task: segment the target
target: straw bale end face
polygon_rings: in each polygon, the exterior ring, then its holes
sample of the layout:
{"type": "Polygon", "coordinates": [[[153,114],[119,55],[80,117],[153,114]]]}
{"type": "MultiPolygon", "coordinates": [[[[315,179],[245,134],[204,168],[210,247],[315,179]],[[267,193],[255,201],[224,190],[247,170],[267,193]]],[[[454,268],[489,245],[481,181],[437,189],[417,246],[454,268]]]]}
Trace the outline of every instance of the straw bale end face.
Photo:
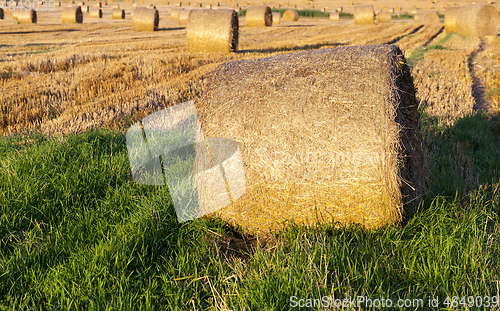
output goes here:
{"type": "Polygon", "coordinates": [[[362,24],[374,24],[374,13],[373,6],[371,5],[360,5],[354,7],[354,23],[359,25],[362,24]]]}
{"type": "Polygon", "coordinates": [[[423,192],[425,165],[417,102],[411,74],[400,49],[396,46],[381,45],[377,46],[354,46],[306,51],[253,60],[235,61],[220,65],[204,82],[203,92],[194,102],[205,137],[223,137],[238,142],[245,173],[246,192],[230,205],[211,214],[252,232],[268,232],[280,229],[287,220],[306,225],[336,221],[346,224],[358,223],[370,228],[399,223],[403,213],[423,192]]]}
{"type": "Polygon", "coordinates": [[[458,13],[460,9],[460,7],[447,7],[445,11],[445,31],[448,33],[454,33],[456,30],[456,22],[458,13]]]}
{"type": "Polygon", "coordinates": [[[189,52],[209,52],[228,53],[236,51],[239,38],[239,21],[237,12],[233,10],[197,10],[192,12],[189,16],[187,28],[187,47],[189,52]]]}
{"type": "Polygon", "coordinates": [[[248,8],[246,14],[246,27],[267,27],[272,26],[272,9],[268,6],[253,6],[248,8]]]}
{"type": "Polygon", "coordinates": [[[286,10],[283,14],[283,19],[287,21],[298,21],[299,19],[299,15],[297,11],[293,10],[286,10]]]}
{"type": "Polygon", "coordinates": [[[482,38],[486,36],[497,36],[500,26],[500,19],[498,11],[492,5],[478,4],[473,4],[461,7],[457,14],[456,23],[456,33],[465,36],[478,37],[482,38]]]}

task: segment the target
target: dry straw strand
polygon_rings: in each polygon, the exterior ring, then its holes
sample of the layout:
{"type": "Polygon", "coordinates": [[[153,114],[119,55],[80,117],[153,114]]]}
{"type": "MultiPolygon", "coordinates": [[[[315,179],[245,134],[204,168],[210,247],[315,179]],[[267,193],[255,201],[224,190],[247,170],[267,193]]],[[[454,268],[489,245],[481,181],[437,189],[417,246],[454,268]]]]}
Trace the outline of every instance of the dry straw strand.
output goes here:
{"type": "Polygon", "coordinates": [[[112,12],[112,18],[115,19],[125,19],[125,11],[122,9],[113,9],[112,12]]]}
{"type": "Polygon", "coordinates": [[[63,9],[61,16],[62,23],[65,24],[82,23],[83,21],[83,16],[81,8],[78,6],[74,6],[72,7],[68,7],[63,9]]]}
{"type": "Polygon", "coordinates": [[[93,18],[102,18],[102,9],[98,8],[94,9],[93,8],[90,12],[90,17],[93,18]]]}
{"type": "Polygon", "coordinates": [[[391,23],[392,21],[392,16],[391,12],[386,11],[382,11],[377,14],[377,23],[391,23]]]}
{"type": "Polygon", "coordinates": [[[493,5],[477,4],[462,6],[457,14],[456,27],[456,33],[463,36],[479,37],[482,38],[486,36],[497,36],[500,26],[500,18],[498,12],[493,5]]]}
{"type": "Polygon", "coordinates": [[[286,10],[283,14],[283,19],[287,21],[298,21],[300,16],[299,15],[297,11],[288,9],[290,10],[286,10]]]}
{"type": "Polygon", "coordinates": [[[28,10],[25,9],[21,10],[20,10],[17,17],[18,22],[22,24],[28,24],[37,23],[37,16],[36,11],[35,11],[32,9],[28,10]]]}
{"type": "Polygon", "coordinates": [[[448,33],[454,33],[456,28],[456,23],[458,12],[460,9],[460,7],[447,7],[445,11],[445,31],[448,33]]]}
{"type": "Polygon", "coordinates": [[[282,15],[278,12],[272,12],[272,21],[273,25],[277,25],[280,24],[281,16],[282,15]]]}
{"type": "Polygon", "coordinates": [[[134,10],[133,21],[133,31],[155,31],[158,29],[159,21],[159,14],[157,9],[139,8],[134,10]]]}
{"type": "Polygon", "coordinates": [[[371,5],[362,5],[358,6],[354,6],[354,23],[359,25],[360,24],[374,24],[374,13],[373,6],[371,5]]]}
{"type": "Polygon", "coordinates": [[[340,16],[339,12],[330,12],[330,16],[329,17],[330,21],[338,21],[340,20],[340,16]]]}
{"type": "Polygon", "coordinates": [[[179,13],[178,19],[179,25],[186,25],[188,24],[188,20],[189,16],[192,11],[193,10],[181,10],[179,13]]]}
{"type": "Polygon", "coordinates": [[[209,52],[228,53],[236,51],[238,45],[239,35],[239,22],[237,12],[233,10],[198,10],[191,12],[188,21],[186,38],[188,51],[193,52],[209,52]]]}
{"type": "Polygon", "coordinates": [[[281,229],[282,223],[288,220],[307,225],[337,221],[344,224],[359,223],[370,229],[402,220],[401,216],[423,192],[425,167],[423,142],[419,126],[419,113],[412,77],[401,50],[393,45],[353,46],[290,53],[256,60],[235,61],[220,65],[204,82],[204,86],[195,102],[203,133],[208,137],[224,137],[238,142],[245,171],[246,192],[232,204],[215,212],[213,217],[220,217],[249,231],[267,231],[281,229]]]}
{"type": "Polygon", "coordinates": [[[246,27],[267,27],[272,25],[272,12],[270,6],[254,6],[247,9],[246,16],[246,27]]]}

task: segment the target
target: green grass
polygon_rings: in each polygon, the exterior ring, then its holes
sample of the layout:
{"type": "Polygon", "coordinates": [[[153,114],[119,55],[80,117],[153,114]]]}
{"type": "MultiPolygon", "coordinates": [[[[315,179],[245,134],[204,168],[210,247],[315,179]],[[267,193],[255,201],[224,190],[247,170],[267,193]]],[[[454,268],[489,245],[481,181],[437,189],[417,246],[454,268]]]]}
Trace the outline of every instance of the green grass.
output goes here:
{"type": "MultiPolygon", "coordinates": [[[[329,18],[329,15],[330,16],[328,12],[321,12],[320,10],[304,9],[303,10],[291,9],[298,12],[299,16],[304,17],[325,18],[329,18]]],[[[282,16],[284,12],[289,9],[274,8],[273,7],[272,12],[279,12],[282,16]]],[[[340,17],[343,18],[353,18],[353,15],[348,13],[340,13],[340,17]]],[[[245,16],[246,14],[246,10],[248,9],[242,9],[239,13],[240,16],[245,16]]]]}
{"type": "MultiPolygon", "coordinates": [[[[140,185],[131,180],[124,132],[103,130],[57,139],[47,139],[39,135],[0,137],[0,286],[0,310],[223,310],[225,306],[232,310],[290,310],[291,299],[317,299],[331,295],[338,298],[367,296],[372,299],[423,299],[428,306],[427,297],[439,297],[440,307],[447,296],[493,296],[499,294],[500,266],[500,233],[499,220],[500,182],[500,119],[480,114],[463,118],[452,128],[439,128],[437,120],[424,114],[422,122],[429,158],[428,192],[420,204],[419,210],[403,228],[388,226],[371,232],[356,226],[341,229],[325,226],[307,230],[296,226],[278,234],[275,242],[251,252],[237,244],[243,237],[240,231],[216,220],[199,219],[178,224],[166,187],[140,185]]],[[[319,310],[319,308],[296,308],[302,310],[319,310]]]]}
{"type": "MultiPolygon", "coordinates": [[[[436,45],[422,46],[418,47],[413,50],[411,55],[410,56],[407,60],[409,65],[413,67],[416,63],[422,60],[423,60],[425,53],[426,53],[431,50],[440,50],[447,49],[440,44],[434,44],[436,45]]],[[[449,38],[447,33],[446,37],[441,40],[446,40],[444,41],[439,43],[444,43],[449,38]]]]}

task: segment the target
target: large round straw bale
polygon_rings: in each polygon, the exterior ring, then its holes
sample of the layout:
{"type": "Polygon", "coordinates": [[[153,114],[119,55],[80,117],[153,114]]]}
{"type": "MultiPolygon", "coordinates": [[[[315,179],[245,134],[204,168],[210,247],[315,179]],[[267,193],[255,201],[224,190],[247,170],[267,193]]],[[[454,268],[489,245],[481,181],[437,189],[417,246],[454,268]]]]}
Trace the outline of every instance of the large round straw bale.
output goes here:
{"type": "Polygon", "coordinates": [[[29,24],[36,23],[37,21],[37,16],[36,11],[35,11],[32,9],[28,10],[24,9],[22,10],[20,10],[17,17],[17,21],[22,24],[29,24]]]}
{"type": "Polygon", "coordinates": [[[283,14],[283,19],[287,21],[298,21],[300,16],[299,15],[297,11],[288,9],[290,10],[286,10],[283,14]]]}
{"type": "Polygon", "coordinates": [[[374,24],[374,17],[373,6],[371,5],[361,5],[359,6],[355,6],[354,9],[354,23],[357,24],[374,24]]]}
{"type": "Polygon", "coordinates": [[[273,25],[277,25],[280,24],[281,16],[282,15],[278,12],[272,12],[272,23],[273,25]]]}
{"type": "Polygon", "coordinates": [[[78,6],[74,6],[72,7],[68,7],[63,9],[61,16],[62,23],[65,24],[82,23],[83,21],[83,16],[81,8],[78,6]]]}
{"type": "Polygon", "coordinates": [[[448,33],[454,33],[456,28],[456,21],[458,13],[460,9],[460,7],[447,7],[445,11],[445,31],[448,33]]]}
{"type": "Polygon", "coordinates": [[[172,9],[170,13],[171,20],[174,21],[178,21],[179,19],[179,12],[184,9],[180,8],[178,9],[172,9]]]}
{"type": "Polygon", "coordinates": [[[133,31],[155,31],[158,29],[159,21],[159,14],[157,9],[139,8],[134,10],[133,23],[133,31]]]}
{"type": "Polygon", "coordinates": [[[189,16],[192,11],[193,10],[182,10],[179,12],[179,16],[178,19],[179,25],[186,25],[188,24],[188,20],[189,16]]]}
{"type": "Polygon", "coordinates": [[[246,27],[264,27],[272,25],[272,12],[270,6],[254,6],[247,9],[246,16],[246,27]]]}
{"type": "Polygon", "coordinates": [[[492,5],[475,4],[471,5],[462,6],[459,11],[456,20],[456,33],[463,36],[479,37],[492,36],[497,36],[500,26],[500,19],[498,11],[492,5]]]}
{"type": "Polygon", "coordinates": [[[330,16],[329,17],[330,21],[339,21],[340,19],[340,14],[337,12],[330,12],[330,16]]]}
{"type": "Polygon", "coordinates": [[[186,38],[187,38],[187,47],[189,52],[215,52],[226,53],[233,52],[237,49],[239,34],[239,25],[238,14],[233,10],[195,10],[189,15],[186,38]]]}
{"type": "Polygon", "coordinates": [[[113,9],[112,12],[112,18],[115,19],[125,19],[125,11],[122,9],[113,9]]]}
{"type": "Polygon", "coordinates": [[[386,11],[381,11],[383,12],[379,12],[376,17],[377,17],[377,23],[391,23],[392,19],[392,15],[390,12],[386,11]]]}
{"type": "Polygon", "coordinates": [[[90,12],[90,17],[93,18],[102,18],[102,9],[98,8],[94,9],[91,9],[90,12]]]}
{"type": "MultiPolygon", "coordinates": [[[[336,222],[348,224],[357,222],[371,229],[389,223],[398,223],[423,192],[425,167],[422,137],[419,125],[418,103],[410,70],[400,49],[392,45],[354,46],[306,51],[253,60],[233,61],[221,65],[205,80],[195,104],[204,137],[223,137],[238,142],[244,173],[244,184],[230,165],[217,167],[227,178],[228,189],[220,189],[235,199],[233,203],[211,214],[250,231],[265,231],[279,229],[285,220],[308,225],[336,222]]],[[[200,211],[206,210],[205,199],[199,195],[200,211]]],[[[218,163],[227,156],[213,152],[218,163]]],[[[213,148],[209,140],[209,152],[213,148]]],[[[196,157],[200,163],[203,157],[196,157]]]]}

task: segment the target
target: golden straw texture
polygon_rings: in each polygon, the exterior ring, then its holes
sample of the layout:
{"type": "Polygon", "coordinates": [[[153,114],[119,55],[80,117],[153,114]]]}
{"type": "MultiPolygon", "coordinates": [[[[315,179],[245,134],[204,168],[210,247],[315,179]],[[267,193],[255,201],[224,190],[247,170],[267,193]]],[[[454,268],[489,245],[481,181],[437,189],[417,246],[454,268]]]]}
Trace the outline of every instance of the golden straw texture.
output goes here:
{"type": "Polygon", "coordinates": [[[155,31],[158,29],[159,19],[159,14],[157,9],[139,8],[134,10],[133,21],[133,31],[155,31]]]}
{"type": "Polygon", "coordinates": [[[439,16],[437,12],[430,12],[422,15],[421,18],[420,23],[427,25],[437,24],[441,23],[440,22],[439,16]]]}
{"type": "Polygon", "coordinates": [[[457,15],[456,28],[456,33],[463,36],[479,37],[481,38],[487,36],[496,36],[498,33],[500,25],[500,19],[499,14],[493,5],[474,4],[461,7],[457,15]]]}
{"type": "Polygon", "coordinates": [[[448,33],[454,33],[456,28],[456,21],[458,13],[460,9],[460,7],[447,7],[445,11],[445,31],[448,33]]]}
{"type": "Polygon", "coordinates": [[[124,19],[125,17],[125,11],[122,9],[113,9],[112,12],[112,18],[115,19],[124,19]]]}
{"type": "Polygon", "coordinates": [[[270,6],[254,6],[248,8],[246,14],[246,27],[266,27],[272,25],[272,12],[270,6]]]}
{"type": "Polygon", "coordinates": [[[299,19],[299,15],[297,11],[293,10],[286,10],[283,14],[283,19],[287,21],[298,21],[299,19]]]}
{"type": "Polygon", "coordinates": [[[102,9],[98,8],[94,9],[91,9],[90,13],[90,17],[93,18],[102,18],[102,9]]]}
{"type": "Polygon", "coordinates": [[[187,25],[188,23],[189,16],[192,11],[193,10],[181,10],[179,13],[179,15],[178,19],[179,25],[187,25]]]}
{"type": "Polygon", "coordinates": [[[392,19],[392,15],[390,12],[386,11],[381,11],[383,12],[379,12],[376,17],[377,17],[377,23],[391,23],[392,19]]]}
{"type": "Polygon", "coordinates": [[[17,17],[18,22],[22,24],[29,24],[36,23],[37,21],[37,16],[36,11],[35,11],[32,9],[28,10],[24,9],[22,10],[20,10],[17,17]]]}
{"type": "Polygon", "coordinates": [[[172,9],[170,13],[171,19],[173,21],[178,21],[179,19],[179,12],[184,9],[180,8],[174,9],[176,8],[172,9]]]}
{"type": "Polygon", "coordinates": [[[425,165],[422,137],[419,126],[419,113],[412,76],[400,48],[390,45],[354,46],[289,53],[261,59],[229,62],[221,65],[205,80],[199,97],[194,100],[205,137],[223,137],[238,142],[244,164],[246,191],[240,198],[230,205],[211,214],[250,231],[266,231],[278,229],[288,220],[307,225],[337,221],[344,224],[358,223],[370,228],[401,222],[403,211],[407,211],[423,192],[425,165]]]}
{"type": "Polygon", "coordinates": [[[272,23],[273,25],[277,25],[280,24],[281,16],[282,15],[278,12],[272,12],[272,23]]]}
{"type": "Polygon", "coordinates": [[[374,24],[374,17],[373,6],[371,5],[360,5],[354,7],[354,23],[357,24],[374,24]]]}
{"type": "Polygon", "coordinates": [[[237,48],[239,35],[238,14],[233,10],[197,10],[190,13],[187,28],[187,47],[189,52],[214,52],[225,53],[234,52],[237,48]]]}
{"type": "Polygon", "coordinates": [[[330,12],[330,18],[329,16],[330,21],[338,21],[340,20],[340,16],[339,12],[330,12]]]}
{"type": "Polygon", "coordinates": [[[81,8],[78,6],[74,6],[72,7],[68,7],[63,9],[61,16],[62,23],[65,24],[82,23],[83,21],[83,16],[81,8]]]}

